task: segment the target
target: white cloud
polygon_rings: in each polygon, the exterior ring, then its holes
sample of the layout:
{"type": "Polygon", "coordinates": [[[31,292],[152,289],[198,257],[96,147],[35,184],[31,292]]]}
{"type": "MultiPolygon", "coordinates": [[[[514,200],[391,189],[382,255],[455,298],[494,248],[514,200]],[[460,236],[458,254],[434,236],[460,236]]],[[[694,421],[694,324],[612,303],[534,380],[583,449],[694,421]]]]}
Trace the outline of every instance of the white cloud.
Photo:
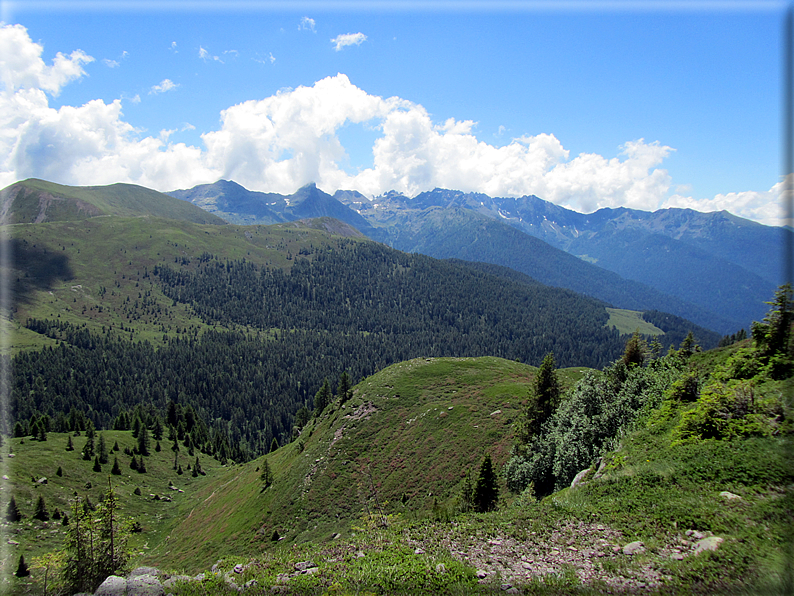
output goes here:
{"type": "Polygon", "coordinates": [[[204,48],[200,45],[198,54],[199,58],[205,61],[210,60],[219,62],[223,64],[223,60],[218,56],[212,55],[204,48]]]}
{"type": "Polygon", "coordinates": [[[174,89],[179,86],[170,79],[166,78],[158,84],[151,87],[149,94],[157,94],[166,92],[174,89]]]}
{"type": "Polygon", "coordinates": [[[107,67],[112,68],[116,68],[120,66],[120,62],[115,60],[105,59],[103,59],[103,62],[107,67]]]}
{"type": "MultiPolygon", "coordinates": [[[[435,121],[421,105],[396,97],[384,98],[370,94],[352,84],[344,73],[323,79],[308,87],[286,88],[267,98],[246,101],[221,111],[219,128],[202,133],[202,147],[172,142],[174,131],[194,130],[190,124],[176,122],[156,136],[147,136],[125,120],[120,99],[107,104],[97,99],[80,106],[49,107],[48,94],[55,95],[66,82],[85,76],[81,66],[91,59],[79,51],[66,58],[60,55],[49,66],[41,59],[42,47],[32,42],[23,27],[0,27],[0,75],[4,84],[0,97],[0,187],[32,176],[66,184],[89,185],[130,182],[165,191],[229,178],[253,190],[290,193],[312,180],[325,190],[350,189],[372,196],[394,189],[411,196],[435,186],[504,197],[532,194],[585,213],[603,207],[627,206],[647,210],[669,207],[688,207],[704,210],[727,209],[736,214],[770,224],[780,223],[779,200],[781,183],[768,190],[727,193],[702,201],[682,194],[686,187],[674,184],[661,165],[674,149],[655,141],[633,140],[624,144],[614,158],[586,152],[573,157],[558,138],[548,133],[519,137],[500,147],[478,140],[475,121],[435,121]],[[377,132],[370,166],[349,174],[340,166],[349,160],[339,136],[341,129],[355,124],[377,132]],[[12,46],[16,52],[2,52],[12,46]]],[[[176,85],[167,78],[151,89],[172,89],[176,85]]]]}
{"type": "Polygon", "coordinates": [[[358,33],[353,33],[341,34],[330,40],[335,46],[335,51],[339,51],[347,46],[356,45],[361,45],[367,38],[367,36],[360,32],[358,33]]]}
{"type": "Polygon", "coordinates": [[[58,52],[51,66],[47,66],[40,58],[43,50],[42,46],[31,41],[25,28],[20,25],[7,25],[0,28],[0,77],[7,93],[23,89],[44,91],[56,97],[64,85],[85,75],[82,65],[94,61],[94,58],[86,54],[81,50],[75,50],[68,56],[58,52]]]}
{"type": "Polygon", "coordinates": [[[718,194],[710,199],[695,199],[691,196],[673,195],[663,202],[660,207],[665,208],[673,207],[693,209],[704,212],[708,212],[725,210],[743,217],[769,225],[781,225],[785,223],[794,226],[794,222],[785,222],[784,205],[784,182],[779,182],[771,187],[768,191],[747,191],[718,194]]]}
{"type": "Polygon", "coordinates": [[[300,23],[298,27],[299,30],[311,30],[312,32],[316,32],[315,27],[316,24],[314,19],[305,16],[301,18],[300,23]]]}
{"type": "Polygon", "coordinates": [[[170,48],[173,52],[178,53],[177,44],[177,42],[176,41],[172,41],[170,48]]]}

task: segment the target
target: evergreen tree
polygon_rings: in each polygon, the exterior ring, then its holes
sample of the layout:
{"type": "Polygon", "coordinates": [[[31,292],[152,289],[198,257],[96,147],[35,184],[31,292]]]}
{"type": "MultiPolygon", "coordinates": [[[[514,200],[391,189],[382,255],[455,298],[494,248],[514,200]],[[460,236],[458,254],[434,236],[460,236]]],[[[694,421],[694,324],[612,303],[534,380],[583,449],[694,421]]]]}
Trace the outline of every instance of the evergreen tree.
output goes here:
{"type": "Polygon", "coordinates": [[[117,441],[115,441],[112,450],[114,452],[118,452],[120,449],[120,447],[117,441]]]}
{"type": "Polygon", "coordinates": [[[535,377],[529,397],[529,405],[522,419],[519,423],[518,433],[519,443],[526,445],[532,437],[539,433],[542,425],[549,419],[559,405],[561,394],[561,390],[556,370],[556,366],[553,353],[547,353],[535,377]]]}
{"type": "Polygon", "coordinates": [[[794,291],[790,282],[780,286],[777,290],[773,301],[766,303],[773,307],[764,318],[763,322],[753,322],[751,329],[753,339],[760,352],[765,356],[771,356],[779,353],[790,356],[792,351],[791,340],[791,330],[794,319],[794,291]]]}
{"type": "Polygon", "coordinates": [[[273,476],[268,460],[265,458],[263,461],[262,471],[260,475],[260,479],[263,483],[262,490],[266,489],[272,484],[273,480],[273,476]]]}
{"type": "Polygon", "coordinates": [[[82,451],[82,459],[86,461],[90,461],[94,457],[95,453],[94,437],[93,434],[89,434],[88,432],[86,433],[87,439],[82,451]]]}
{"type": "Polygon", "coordinates": [[[331,392],[329,383],[326,377],[320,390],[315,394],[314,401],[314,415],[319,416],[331,401],[331,392]]]}
{"type": "Polygon", "coordinates": [[[101,465],[99,460],[99,456],[95,456],[93,468],[94,473],[95,472],[101,472],[102,470],[101,465]]]}
{"type": "Polygon", "coordinates": [[[20,555],[20,556],[17,568],[15,572],[15,577],[26,577],[30,575],[29,569],[24,559],[24,555],[20,555]]]}
{"type": "Polygon", "coordinates": [[[62,467],[60,466],[59,466],[56,471],[56,475],[60,477],[64,476],[63,475],[62,467]]]}
{"type": "Polygon", "coordinates": [[[99,433],[97,452],[98,460],[100,464],[104,464],[108,463],[108,453],[105,440],[103,433],[99,433]]]}
{"type": "Polygon", "coordinates": [[[498,501],[498,492],[499,492],[496,475],[494,471],[490,454],[487,454],[482,462],[474,490],[474,504],[476,512],[487,512],[495,509],[498,501]]]}
{"type": "Polygon", "coordinates": [[[121,475],[121,471],[119,466],[117,457],[114,456],[114,463],[111,472],[111,474],[116,475],[121,475]]]}
{"type": "Polygon", "coordinates": [[[33,518],[42,521],[48,521],[50,517],[44,499],[44,497],[40,495],[38,499],[33,518]]]}
{"type": "Polygon", "coordinates": [[[130,468],[137,471],[139,468],[139,464],[137,460],[135,455],[134,454],[130,463],[130,468]]]}
{"type": "Polygon", "coordinates": [[[271,453],[275,451],[279,448],[279,445],[277,440],[275,436],[271,443],[269,452],[271,453]]]}
{"type": "Polygon", "coordinates": [[[155,441],[159,441],[163,439],[163,425],[161,420],[159,416],[155,416],[155,422],[152,431],[152,437],[155,441]]]}
{"type": "Polygon", "coordinates": [[[685,338],[681,343],[678,353],[685,358],[689,358],[694,352],[700,351],[700,347],[696,344],[694,335],[691,330],[685,338]]]}
{"type": "Polygon", "coordinates": [[[67,442],[66,451],[73,451],[74,449],[73,442],[72,444],[72,439],[71,435],[68,435],[67,442]]]}
{"type": "Polygon", "coordinates": [[[137,437],[138,439],[138,445],[137,450],[140,455],[145,456],[150,455],[150,451],[149,434],[147,427],[141,423],[137,437]]]}
{"type": "Polygon", "coordinates": [[[138,438],[142,424],[140,418],[136,415],[132,426],[132,434],[133,438],[138,438]]]}
{"type": "Polygon", "coordinates": [[[138,464],[137,472],[142,474],[147,472],[144,459],[145,458],[141,457],[138,464]]]}
{"type": "Polygon", "coordinates": [[[347,371],[343,371],[339,379],[337,387],[337,395],[340,401],[340,404],[344,404],[346,401],[352,397],[352,389],[350,379],[347,371]]]}
{"type": "Polygon", "coordinates": [[[22,516],[17,506],[14,496],[12,495],[7,508],[6,513],[6,520],[9,522],[17,522],[21,520],[22,516]]]}
{"type": "Polygon", "coordinates": [[[644,362],[647,351],[647,346],[645,341],[640,335],[639,330],[635,330],[630,339],[627,341],[621,361],[628,367],[635,366],[641,366],[644,362]]]}

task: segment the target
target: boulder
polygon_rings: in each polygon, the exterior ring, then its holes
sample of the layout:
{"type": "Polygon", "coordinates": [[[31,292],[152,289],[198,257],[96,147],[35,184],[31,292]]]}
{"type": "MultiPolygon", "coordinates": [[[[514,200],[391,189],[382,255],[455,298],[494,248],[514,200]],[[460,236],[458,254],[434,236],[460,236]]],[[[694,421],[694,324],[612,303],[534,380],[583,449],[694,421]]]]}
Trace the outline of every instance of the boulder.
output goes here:
{"type": "Polygon", "coordinates": [[[721,491],[720,496],[728,500],[733,500],[737,499],[741,500],[740,496],[735,494],[728,491],[721,491]]]}
{"type": "Polygon", "coordinates": [[[714,551],[718,549],[719,545],[723,542],[723,538],[715,536],[712,536],[701,539],[695,545],[694,555],[697,555],[705,551],[714,551]]]}
{"type": "Polygon", "coordinates": [[[586,476],[589,471],[589,467],[588,469],[583,470],[576,474],[570,486],[571,490],[572,489],[581,483],[582,483],[582,479],[586,476]]]}
{"type": "Polygon", "coordinates": [[[103,582],[95,592],[95,596],[125,596],[127,592],[127,580],[122,577],[111,575],[103,582]]]}
{"type": "Polygon", "coordinates": [[[639,554],[645,552],[644,544],[640,541],[634,541],[624,546],[622,550],[623,554],[628,555],[632,555],[639,554]]]}
{"type": "Polygon", "coordinates": [[[143,574],[130,577],[127,581],[127,596],[165,596],[165,591],[159,579],[154,575],[143,574]]]}

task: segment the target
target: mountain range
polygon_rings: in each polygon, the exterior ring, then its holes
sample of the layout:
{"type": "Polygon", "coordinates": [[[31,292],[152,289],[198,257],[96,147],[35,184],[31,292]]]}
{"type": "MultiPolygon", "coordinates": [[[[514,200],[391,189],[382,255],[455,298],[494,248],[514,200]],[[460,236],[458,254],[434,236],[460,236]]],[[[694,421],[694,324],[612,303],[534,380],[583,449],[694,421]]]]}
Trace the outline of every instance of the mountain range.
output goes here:
{"type": "Polygon", "coordinates": [[[289,195],[251,191],[231,181],[223,181],[168,193],[235,224],[267,224],[328,215],[351,225],[370,238],[406,252],[418,252],[438,258],[457,258],[506,266],[530,276],[544,284],[562,287],[604,300],[620,308],[662,310],[725,334],[732,333],[763,317],[766,299],[785,278],[782,246],[791,239],[791,230],[759,224],[722,211],[707,214],[687,209],[663,209],[652,213],[630,209],[602,209],[590,214],[577,213],[533,196],[505,198],[438,188],[410,198],[393,190],[371,199],[356,191],[337,190],[333,196],[310,184],[289,195]]]}

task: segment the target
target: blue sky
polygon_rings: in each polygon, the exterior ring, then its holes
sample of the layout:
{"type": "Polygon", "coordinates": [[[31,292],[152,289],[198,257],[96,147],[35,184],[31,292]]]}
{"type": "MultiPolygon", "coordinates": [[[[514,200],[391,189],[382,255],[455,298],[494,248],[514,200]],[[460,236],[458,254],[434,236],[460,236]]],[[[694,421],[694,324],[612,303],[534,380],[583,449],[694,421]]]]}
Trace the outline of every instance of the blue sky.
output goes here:
{"type": "Polygon", "coordinates": [[[436,3],[431,11],[419,3],[296,3],[294,9],[267,2],[211,3],[27,2],[0,2],[0,75],[0,187],[30,176],[79,185],[131,182],[166,191],[228,177],[251,189],[289,193],[311,180],[328,192],[352,187],[372,197],[394,188],[410,196],[437,186],[504,196],[531,194],[580,211],[622,206],[651,210],[671,206],[727,210],[764,223],[778,224],[782,166],[783,20],[786,2],[589,3],[510,2],[495,10],[487,4],[436,3]]]}

